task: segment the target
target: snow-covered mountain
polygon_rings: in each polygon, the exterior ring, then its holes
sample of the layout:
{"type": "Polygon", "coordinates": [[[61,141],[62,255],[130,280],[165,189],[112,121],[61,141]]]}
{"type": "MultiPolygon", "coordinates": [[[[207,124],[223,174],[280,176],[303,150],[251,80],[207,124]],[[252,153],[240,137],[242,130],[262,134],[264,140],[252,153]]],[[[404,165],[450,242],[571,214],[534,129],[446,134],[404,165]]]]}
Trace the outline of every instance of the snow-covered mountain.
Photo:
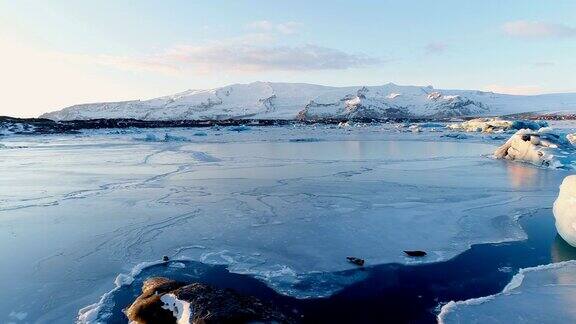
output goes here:
{"type": "Polygon", "coordinates": [[[429,86],[401,86],[391,83],[380,86],[367,86],[333,87],[309,84],[293,83],[256,82],[248,84],[236,84],[208,90],[190,90],[173,95],[147,100],[83,104],[71,106],[58,111],[44,114],[40,117],[56,120],[81,120],[105,118],[131,118],[143,120],[211,120],[237,118],[264,119],[311,119],[334,118],[375,118],[380,119],[390,117],[445,117],[468,116],[501,115],[528,112],[576,111],[576,93],[529,96],[517,96],[470,90],[439,90],[429,86]]]}

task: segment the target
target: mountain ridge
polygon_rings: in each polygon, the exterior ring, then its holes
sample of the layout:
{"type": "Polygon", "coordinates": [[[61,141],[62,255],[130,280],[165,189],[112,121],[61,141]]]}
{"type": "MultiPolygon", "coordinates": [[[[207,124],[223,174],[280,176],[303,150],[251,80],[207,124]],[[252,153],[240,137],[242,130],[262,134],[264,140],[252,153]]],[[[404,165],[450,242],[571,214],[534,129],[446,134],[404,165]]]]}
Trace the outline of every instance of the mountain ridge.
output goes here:
{"type": "Polygon", "coordinates": [[[459,90],[437,89],[431,86],[405,86],[389,83],[379,86],[357,86],[337,87],[303,83],[257,82],[246,84],[236,84],[210,89],[191,89],[171,95],[145,100],[135,100],[79,104],[39,116],[54,120],[78,120],[128,118],[153,121],[170,120],[268,119],[311,120],[334,118],[368,118],[375,119],[398,118],[441,118],[514,114],[531,112],[576,111],[576,93],[549,94],[526,96],[502,94],[473,90],[459,90]]]}

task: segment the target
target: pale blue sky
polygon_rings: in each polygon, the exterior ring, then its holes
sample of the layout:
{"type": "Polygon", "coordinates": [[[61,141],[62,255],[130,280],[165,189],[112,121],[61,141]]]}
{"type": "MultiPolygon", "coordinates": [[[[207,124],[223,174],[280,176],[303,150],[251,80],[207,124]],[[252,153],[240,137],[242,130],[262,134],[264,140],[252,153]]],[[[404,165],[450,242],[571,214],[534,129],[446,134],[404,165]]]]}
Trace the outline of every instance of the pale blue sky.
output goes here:
{"type": "Polygon", "coordinates": [[[32,116],[76,103],[154,97],[193,88],[207,88],[259,80],[316,83],[330,85],[374,85],[394,82],[399,84],[432,85],[438,88],[480,89],[511,93],[576,92],[576,1],[495,1],[304,1],[76,1],[54,0],[50,1],[0,0],[0,82],[3,92],[0,115],[32,116]]]}

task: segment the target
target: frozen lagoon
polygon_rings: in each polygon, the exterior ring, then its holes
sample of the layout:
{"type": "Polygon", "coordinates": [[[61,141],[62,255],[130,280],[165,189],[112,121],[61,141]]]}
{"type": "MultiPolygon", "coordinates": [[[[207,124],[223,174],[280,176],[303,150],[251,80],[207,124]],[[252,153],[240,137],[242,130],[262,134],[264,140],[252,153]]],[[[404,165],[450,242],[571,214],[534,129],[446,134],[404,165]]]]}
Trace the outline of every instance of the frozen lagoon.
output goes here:
{"type": "Polygon", "coordinates": [[[140,262],[159,260],[164,254],[174,258],[184,257],[210,264],[227,264],[233,272],[250,274],[282,293],[298,297],[327,296],[363,278],[361,273],[351,277],[326,274],[353,268],[344,258],[350,255],[366,258],[368,266],[391,263],[413,264],[417,261],[404,257],[402,250],[424,249],[430,254],[417,262],[432,262],[449,259],[469,248],[471,244],[522,239],[526,236],[516,222],[517,218],[551,206],[566,171],[537,169],[531,166],[492,160],[489,156],[501,141],[478,135],[462,140],[441,137],[442,132],[404,133],[389,125],[358,128],[304,127],[265,127],[239,131],[223,129],[198,130],[100,131],[83,135],[12,137],[2,140],[6,147],[0,151],[2,185],[0,191],[0,252],[6,265],[0,269],[0,285],[12,295],[0,304],[0,321],[72,322],[80,308],[98,301],[100,296],[114,287],[114,278],[120,273],[127,273],[140,262]]]}

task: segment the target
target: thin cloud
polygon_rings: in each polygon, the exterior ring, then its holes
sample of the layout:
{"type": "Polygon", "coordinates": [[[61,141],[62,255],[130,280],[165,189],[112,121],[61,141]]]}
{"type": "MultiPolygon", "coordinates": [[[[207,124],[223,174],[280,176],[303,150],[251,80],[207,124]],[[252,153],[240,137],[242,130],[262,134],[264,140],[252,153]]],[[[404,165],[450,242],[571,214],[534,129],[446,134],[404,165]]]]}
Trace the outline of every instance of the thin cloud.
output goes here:
{"type": "Polygon", "coordinates": [[[341,70],[366,67],[382,63],[381,59],[359,54],[352,54],[340,50],[311,44],[299,46],[265,46],[251,45],[244,42],[221,42],[204,45],[192,45],[178,46],[161,53],[145,56],[136,57],[101,55],[63,55],[70,60],[86,63],[93,63],[125,70],[140,72],[151,72],[170,75],[190,73],[196,73],[205,74],[217,71],[232,72],[290,71],[325,70],[341,70]]]}
{"type": "Polygon", "coordinates": [[[261,20],[259,21],[255,21],[248,24],[248,28],[259,31],[264,32],[276,32],[287,35],[291,34],[295,34],[302,27],[301,23],[291,21],[282,23],[274,23],[270,21],[266,20],[261,20]]]}
{"type": "Polygon", "coordinates": [[[548,67],[555,66],[555,63],[553,62],[542,61],[540,62],[536,62],[532,63],[532,66],[535,67],[548,67]]]}
{"type": "Polygon", "coordinates": [[[313,45],[308,45],[293,47],[288,46],[274,47],[262,47],[246,45],[238,46],[223,45],[212,46],[186,46],[175,49],[166,56],[168,60],[181,65],[189,65],[207,69],[226,69],[240,71],[255,71],[278,70],[291,71],[314,70],[337,70],[361,67],[375,64],[379,61],[366,56],[351,54],[339,50],[313,45]]]}
{"type": "Polygon", "coordinates": [[[532,95],[541,94],[545,92],[543,88],[539,86],[535,85],[526,85],[510,86],[506,86],[493,84],[487,86],[483,88],[484,91],[488,91],[496,93],[506,94],[519,95],[532,95]]]}
{"type": "Polygon", "coordinates": [[[576,28],[562,24],[549,23],[538,21],[530,21],[521,20],[517,21],[506,22],[502,27],[503,32],[508,35],[514,37],[526,39],[534,39],[557,38],[576,37],[576,28]]]}
{"type": "Polygon", "coordinates": [[[442,53],[446,51],[448,47],[447,44],[446,44],[442,42],[429,42],[424,48],[425,52],[428,54],[437,54],[442,53]]]}

